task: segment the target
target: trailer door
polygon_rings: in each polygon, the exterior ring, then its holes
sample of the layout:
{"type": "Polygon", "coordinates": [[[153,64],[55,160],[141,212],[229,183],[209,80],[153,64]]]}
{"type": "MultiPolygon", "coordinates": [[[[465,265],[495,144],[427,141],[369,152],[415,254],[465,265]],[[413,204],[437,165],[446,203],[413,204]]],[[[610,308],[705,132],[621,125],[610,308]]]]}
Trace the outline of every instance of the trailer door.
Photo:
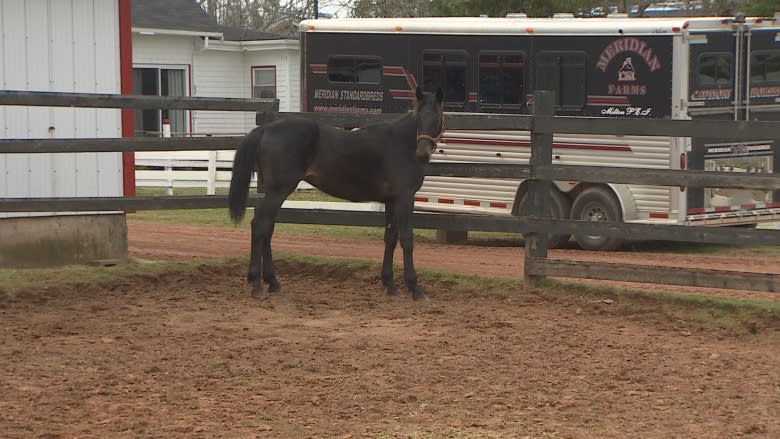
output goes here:
{"type": "MultiPolygon", "coordinates": [[[[777,28],[763,28],[754,22],[732,20],[726,22],[723,30],[692,33],[690,49],[690,63],[688,105],[690,116],[695,119],[726,120],[780,120],[780,41],[777,28]]],[[[688,192],[689,219],[702,223],[721,224],[754,224],[777,215],[776,200],[780,200],[780,194],[768,191],[712,188],[691,188],[688,192]]],[[[780,158],[780,137],[772,139],[727,140],[701,137],[692,139],[693,149],[689,155],[688,165],[692,169],[740,172],[774,173],[780,158]]]]}

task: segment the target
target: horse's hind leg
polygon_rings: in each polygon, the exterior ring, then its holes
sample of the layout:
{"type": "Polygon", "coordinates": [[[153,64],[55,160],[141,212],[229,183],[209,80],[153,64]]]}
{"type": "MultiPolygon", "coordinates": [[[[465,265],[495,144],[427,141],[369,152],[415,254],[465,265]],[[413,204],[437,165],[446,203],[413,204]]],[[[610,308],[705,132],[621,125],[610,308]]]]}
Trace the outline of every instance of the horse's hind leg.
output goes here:
{"type": "Polygon", "coordinates": [[[248,279],[253,284],[252,295],[257,298],[265,300],[266,296],[262,291],[261,278],[269,287],[269,292],[281,292],[281,286],[276,277],[271,250],[271,241],[274,229],[276,216],[287,194],[276,192],[267,192],[255,210],[255,214],[252,224],[252,244],[250,260],[250,268],[248,279]]]}
{"type": "Polygon", "coordinates": [[[394,252],[398,239],[398,230],[395,224],[395,220],[393,217],[393,203],[385,202],[386,222],[384,236],[385,249],[381,273],[381,279],[386,291],[390,295],[399,295],[400,293],[393,279],[393,260],[394,252]]]}

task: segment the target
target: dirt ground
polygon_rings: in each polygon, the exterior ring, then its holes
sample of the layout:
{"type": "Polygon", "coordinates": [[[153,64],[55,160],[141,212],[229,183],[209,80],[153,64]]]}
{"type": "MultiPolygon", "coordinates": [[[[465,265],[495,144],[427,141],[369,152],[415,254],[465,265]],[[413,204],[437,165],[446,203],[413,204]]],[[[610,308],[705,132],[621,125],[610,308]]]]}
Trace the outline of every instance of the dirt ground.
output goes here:
{"type": "MultiPolygon", "coordinates": [[[[147,224],[132,221],[128,223],[130,255],[138,258],[156,260],[187,260],[228,256],[249,255],[250,235],[248,229],[222,228],[216,233],[213,228],[194,226],[147,224]]],[[[414,257],[416,266],[458,273],[522,278],[525,248],[503,241],[494,246],[461,244],[444,245],[427,242],[415,242],[414,257]]],[[[762,255],[729,254],[705,255],[633,251],[631,243],[619,252],[588,252],[577,249],[572,241],[571,248],[551,250],[549,256],[558,259],[640,264],[657,266],[684,267],[780,274],[780,260],[762,255]]],[[[272,243],[274,251],[313,256],[347,258],[381,261],[384,245],[381,240],[359,240],[291,235],[276,233],[272,243]]],[[[578,279],[579,282],[606,284],[645,290],[662,290],[686,293],[780,301],[780,294],[746,291],[620,282],[612,282],[578,279]]],[[[400,246],[395,252],[395,262],[402,263],[400,246]]]]}
{"type": "MultiPolygon", "coordinates": [[[[375,273],[353,273],[351,268],[280,261],[276,267],[285,292],[261,303],[250,298],[243,265],[217,266],[205,264],[194,273],[139,277],[107,285],[28,291],[0,300],[0,438],[143,438],[147,437],[262,438],[456,437],[601,438],[780,438],[780,328],[762,328],[755,334],[705,330],[690,322],[625,315],[618,302],[582,296],[551,297],[524,291],[495,292],[475,286],[460,290],[442,281],[421,281],[431,299],[424,303],[383,295],[375,273]]],[[[148,259],[187,259],[246,253],[248,236],[241,229],[215,236],[197,228],[130,225],[131,255],[148,259]]],[[[471,273],[519,276],[523,248],[418,245],[418,266],[471,273]]],[[[379,259],[376,244],[280,237],[275,243],[275,251],[379,259]]],[[[643,255],[643,263],[669,259],[661,255],[643,255]]],[[[761,271],[778,271],[777,261],[770,261],[761,271]]],[[[630,252],[610,255],[626,260],[630,252]]],[[[729,263],[716,258],[708,266],[729,263]]]]}

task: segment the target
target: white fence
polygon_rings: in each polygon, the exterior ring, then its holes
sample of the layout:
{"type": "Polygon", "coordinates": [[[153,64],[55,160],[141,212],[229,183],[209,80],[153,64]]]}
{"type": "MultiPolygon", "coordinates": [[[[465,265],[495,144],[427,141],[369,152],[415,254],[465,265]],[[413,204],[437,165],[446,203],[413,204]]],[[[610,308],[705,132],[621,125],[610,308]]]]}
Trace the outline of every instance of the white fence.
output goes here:
{"type": "MultiPolygon", "coordinates": [[[[231,150],[214,151],[138,151],[135,156],[136,172],[136,186],[141,187],[165,187],[169,195],[173,194],[177,188],[201,188],[205,190],[206,195],[214,195],[217,188],[228,188],[230,184],[232,164],[235,152],[231,150]]],[[[310,189],[313,187],[302,181],[298,189],[310,189]]],[[[256,187],[256,182],[253,178],[252,187],[256,187]]]]}

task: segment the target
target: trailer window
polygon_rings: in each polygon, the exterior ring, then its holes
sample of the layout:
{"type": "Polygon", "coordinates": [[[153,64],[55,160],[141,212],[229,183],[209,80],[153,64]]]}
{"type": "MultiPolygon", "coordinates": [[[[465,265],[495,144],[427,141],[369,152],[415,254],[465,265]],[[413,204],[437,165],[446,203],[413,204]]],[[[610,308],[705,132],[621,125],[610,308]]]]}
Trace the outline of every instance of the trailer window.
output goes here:
{"type": "Polygon", "coordinates": [[[350,83],[358,83],[379,84],[382,76],[382,63],[380,57],[362,56],[329,56],[327,69],[328,73],[328,78],[331,82],[350,83]]]}
{"type": "Polygon", "coordinates": [[[479,101],[481,110],[497,110],[516,111],[521,108],[525,101],[524,58],[524,53],[498,53],[482,52],[479,57],[479,101]]]}
{"type": "Polygon", "coordinates": [[[466,54],[463,52],[440,52],[426,51],[423,55],[423,90],[433,92],[440,86],[444,94],[445,107],[450,108],[463,108],[466,101],[466,54]]]}
{"type": "Polygon", "coordinates": [[[780,52],[776,51],[763,51],[753,53],[751,57],[750,71],[751,75],[751,83],[755,84],[768,83],[775,83],[780,82],[780,52]]]}
{"type": "Polygon", "coordinates": [[[585,52],[540,52],[537,59],[536,74],[536,90],[549,90],[555,92],[555,110],[575,111],[580,110],[584,107],[586,99],[586,66],[587,58],[585,52]]]}
{"type": "Polygon", "coordinates": [[[697,72],[698,74],[698,83],[703,86],[724,85],[728,85],[732,83],[733,62],[733,56],[729,53],[705,53],[699,56],[697,72]]]}

